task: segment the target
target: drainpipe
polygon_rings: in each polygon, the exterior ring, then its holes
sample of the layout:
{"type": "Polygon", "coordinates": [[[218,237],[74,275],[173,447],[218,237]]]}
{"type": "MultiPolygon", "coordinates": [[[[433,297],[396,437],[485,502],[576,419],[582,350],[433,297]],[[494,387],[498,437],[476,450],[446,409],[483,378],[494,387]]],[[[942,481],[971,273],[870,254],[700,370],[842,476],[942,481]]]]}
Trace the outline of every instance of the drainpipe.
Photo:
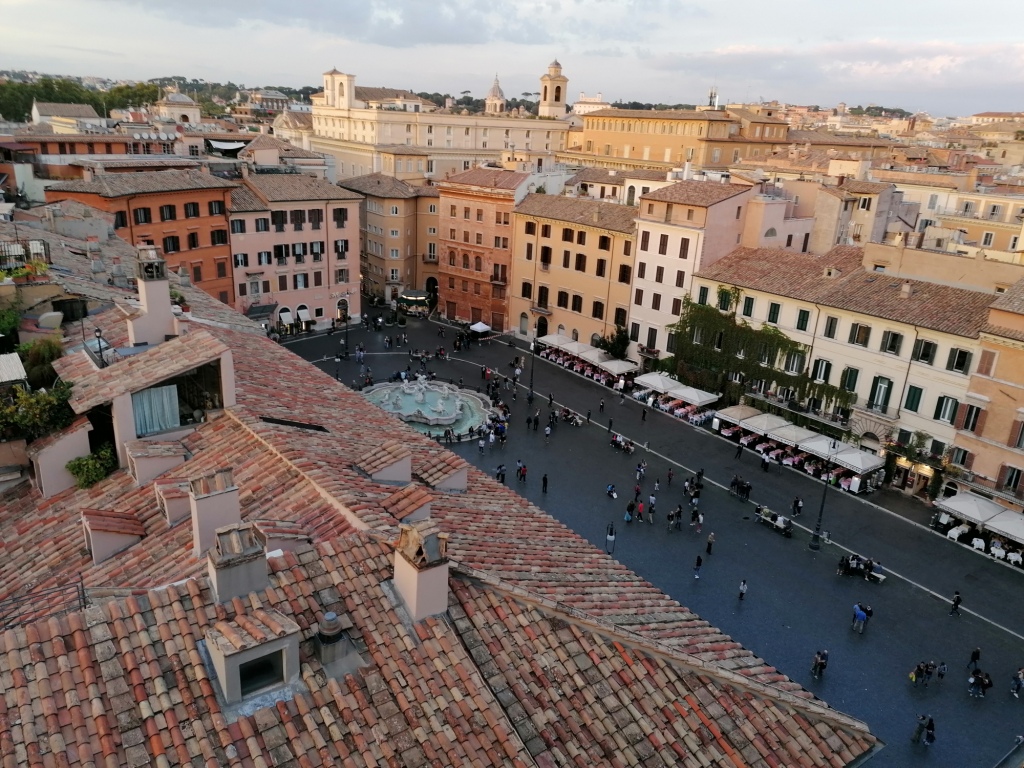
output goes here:
{"type": "Polygon", "coordinates": [[[908,361],[905,373],[905,379],[901,395],[900,401],[897,407],[895,416],[898,422],[901,415],[902,405],[905,402],[906,392],[909,385],[909,373],[913,360],[913,350],[916,346],[916,342],[919,336],[919,329],[916,325],[914,326],[915,332],[914,342],[911,348],[910,360],[908,361]]]}

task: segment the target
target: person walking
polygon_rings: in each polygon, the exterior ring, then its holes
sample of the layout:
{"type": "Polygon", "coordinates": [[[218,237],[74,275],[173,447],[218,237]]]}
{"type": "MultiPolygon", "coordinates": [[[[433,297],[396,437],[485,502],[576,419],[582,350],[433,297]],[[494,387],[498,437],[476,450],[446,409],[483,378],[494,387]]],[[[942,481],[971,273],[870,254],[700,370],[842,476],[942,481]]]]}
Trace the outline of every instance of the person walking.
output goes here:
{"type": "Polygon", "coordinates": [[[591,422],[591,411],[589,408],[586,415],[586,423],[589,425],[591,422]]]}
{"type": "Polygon", "coordinates": [[[644,509],[644,504],[642,500],[637,503],[637,518],[638,522],[643,523],[644,521],[643,515],[644,509]]]}
{"type": "Polygon", "coordinates": [[[533,431],[538,431],[540,419],[539,418],[539,410],[533,415],[533,431]]]}
{"type": "Polygon", "coordinates": [[[542,477],[542,493],[547,493],[548,489],[548,475],[545,473],[542,477]]]}
{"type": "Polygon", "coordinates": [[[608,429],[609,433],[612,433],[613,421],[613,419],[609,419],[608,424],[608,429]]]}
{"type": "Polygon", "coordinates": [[[641,421],[646,423],[647,413],[647,409],[646,407],[642,409],[641,421]]]}
{"type": "Polygon", "coordinates": [[[674,475],[674,469],[670,467],[667,474],[667,484],[670,488],[674,475]]]}
{"type": "Polygon", "coordinates": [[[936,675],[937,681],[941,682],[944,678],[948,669],[948,668],[944,661],[940,661],[940,662],[936,669],[936,675]]]}
{"type": "Polygon", "coordinates": [[[602,398],[599,402],[599,413],[604,413],[605,405],[605,400],[602,398]]]}
{"type": "Polygon", "coordinates": [[[660,491],[660,478],[656,479],[654,485],[654,489],[652,489],[656,492],[660,491]]]}
{"type": "Polygon", "coordinates": [[[743,601],[748,588],[747,581],[744,579],[740,581],[738,597],[739,601],[743,601]]]}
{"type": "Polygon", "coordinates": [[[920,743],[923,737],[929,718],[928,714],[917,715],[917,722],[914,733],[911,739],[912,743],[920,743]]]}
{"type": "Polygon", "coordinates": [[[521,482],[525,483],[527,479],[527,467],[524,463],[521,470],[521,476],[520,478],[521,482]]]}
{"type": "Polygon", "coordinates": [[[681,504],[679,504],[676,509],[675,518],[675,529],[680,532],[683,518],[683,509],[681,504]]]}
{"type": "Polygon", "coordinates": [[[801,497],[797,496],[794,500],[793,505],[793,517],[799,517],[802,513],[803,506],[803,502],[801,497]]]}
{"type": "Polygon", "coordinates": [[[935,728],[934,719],[929,716],[925,727],[924,742],[925,746],[929,746],[935,742],[935,728]]]}
{"type": "Polygon", "coordinates": [[[699,512],[698,513],[696,527],[696,531],[699,535],[702,531],[702,527],[704,519],[703,513],[699,512]]]}
{"type": "Polygon", "coordinates": [[[1019,693],[1024,685],[1024,667],[1017,670],[1013,675],[1011,679],[1011,693],[1014,698],[1019,698],[1019,693]]]}
{"type": "Polygon", "coordinates": [[[545,443],[548,444],[550,443],[551,430],[551,426],[550,424],[546,426],[544,431],[545,435],[545,443]]]}
{"type": "Polygon", "coordinates": [[[710,532],[707,539],[706,548],[706,554],[711,555],[712,553],[713,547],[715,540],[715,536],[714,532],[710,532]]]}
{"type": "Polygon", "coordinates": [[[480,455],[484,454],[485,445],[485,441],[482,437],[478,440],[478,445],[480,455]]]}
{"type": "Polygon", "coordinates": [[[923,678],[924,687],[928,687],[936,669],[936,665],[934,661],[930,661],[924,665],[923,678]]]}
{"type": "Polygon", "coordinates": [[[501,484],[505,484],[506,470],[505,466],[506,465],[502,464],[498,466],[496,473],[496,478],[501,484]]]}
{"type": "Polygon", "coordinates": [[[703,562],[702,556],[698,555],[695,562],[694,571],[694,578],[699,580],[700,576],[700,572],[703,562]]]}
{"type": "Polygon", "coordinates": [[[635,502],[628,502],[626,509],[625,522],[628,524],[632,522],[633,516],[636,506],[635,502]]]}
{"type": "Polygon", "coordinates": [[[737,460],[741,458],[743,451],[743,445],[741,444],[737,444],[737,447],[736,452],[734,458],[735,459],[737,460]]]}
{"type": "Polygon", "coordinates": [[[821,650],[817,652],[816,651],[812,664],[811,670],[812,676],[816,679],[820,678],[823,674],[828,665],[828,650],[821,650]]]}
{"type": "Polygon", "coordinates": [[[956,615],[959,616],[961,615],[959,609],[962,602],[962,598],[959,591],[955,591],[952,599],[951,606],[949,613],[950,616],[956,615]]]}
{"type": "Polygon", "coordinates": [[[675,510],[670,509],[667,515],[667,532],[671,533],[675,519],[675,510]]]}
{"type": "Polygon", "coordinates": [[[972,652],[968,663],[965,668],[976,670],[978,669],[978,664],[980,661],[981,655],[981,651],[980,647],[976,647],[972,652]]]}
{"type": "Polygon", "coordinates": [[[554,404],[553,397],[553,393],[549,393],[549,401],[548,399],[549,404],[549,408],[553,407],[553,402],[554,404]]]}
{"type": "Polygon", "coordinates": [[[854,605],[853,623],[852,621],[851,629],[863,635],[864,625],[867,619],[867,616],[859,603],[854,605]]]}

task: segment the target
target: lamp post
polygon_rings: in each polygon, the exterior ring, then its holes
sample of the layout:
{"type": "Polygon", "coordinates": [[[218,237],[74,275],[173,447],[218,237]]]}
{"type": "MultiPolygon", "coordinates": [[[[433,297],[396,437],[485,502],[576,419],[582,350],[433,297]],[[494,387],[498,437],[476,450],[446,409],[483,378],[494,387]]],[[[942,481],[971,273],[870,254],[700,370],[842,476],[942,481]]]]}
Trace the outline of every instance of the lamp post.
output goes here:
{"type": "Polygon", "coordinates": [[[345,293],[346,299],[346,310],[345,333],[345,345],[344,356],[346,360],[349,359],[349,330],[351,322],[350,297],[351,291],[347,289],[345,293]]]}
{"type": "Polygon", "coordinates": [[[529,389],[528,402],[532,405],[534,394],[534,376],[537,336],[537,325],[535,324],[534,338],[530,344],[531,360],[529,389]]]}
{"type": "Polygon", "coordinates": [[[94,334],[97,340],[97,350],[99,357],[99,367],[102,368],[106,367],[106,364],[103,352],[103,344],[104,342],[101,329],[96,327],[94,334]]]}
{"type": "Polygon", "coordinates": [[[820,551],[823,516],[829,484],[827,477],[832,457],[836,448],[837,443],[834,438],[831,442],[823,474],[826,475],[816,524],[808,548],[813,551],[820,551]]]}

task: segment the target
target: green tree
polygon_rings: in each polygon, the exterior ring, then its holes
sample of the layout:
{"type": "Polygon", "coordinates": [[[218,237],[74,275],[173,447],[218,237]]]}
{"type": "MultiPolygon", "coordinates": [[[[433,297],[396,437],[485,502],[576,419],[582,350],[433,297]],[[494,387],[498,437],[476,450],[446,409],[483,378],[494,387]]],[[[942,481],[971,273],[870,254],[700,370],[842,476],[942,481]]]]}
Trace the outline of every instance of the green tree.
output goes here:
{"type": "Polygon", "coordinates": [[[625,359],[630,342],[629,336],[625,327],[617,325],[608,335],[597,340],[596,347],[605,351],[614,358],[620,360],[625,359]]]}
{"type": "Polygon", "coordinates": [[[57,380],[57,374],[53,367],[53,362],[63,356],[63,348],[58,340],[51,338],[45,338],[19,347],[18,352],[23,362],[30,386],[34,389],[47,388],[52,386],[57,380]]]}

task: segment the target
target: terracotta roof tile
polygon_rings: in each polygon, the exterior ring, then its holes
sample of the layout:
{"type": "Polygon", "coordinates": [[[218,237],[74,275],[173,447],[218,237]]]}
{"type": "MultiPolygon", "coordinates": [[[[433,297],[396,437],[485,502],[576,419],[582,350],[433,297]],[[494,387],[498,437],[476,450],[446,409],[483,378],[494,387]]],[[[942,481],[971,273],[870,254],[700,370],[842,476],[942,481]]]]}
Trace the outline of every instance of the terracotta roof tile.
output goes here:
{"type": "Polygon", "coordinates": [[[621,205],[616,203],[531,193],[526,196],[514,209],[515,213],[585,226],[631,234],[635,231],[635,219],[638,211],[632,206],[621,205]]]}
{"type": "Polygon", "coordinates": [[[256,150],[276,150],[280,158],[311,159],[324,159],[324,154],[303,149],[287,142],[266,134],[262,134],[254,139],[239,152],[239,156],[245,158],[250,157],[256,150]]]}
{"type": "Polygon", "coordinates": [[[364,453],[356,462],[359,469],[371,476],[384,469],[411,455],[410,447],[402,441],[395,439],[391,439],[364,453]]]}
{"type": "Polygon", "coordinates": [[[338,182],[338,186],[369,197],[407,199],[417,197],[417,188],[400,179],[380,173],[374,173],[346,179],[338,182]]]}
{"type": "Polygon", "coordinates": [[[326,201],[346,201],[362,199],[360,195],[319,178],[304,174],[289,174],[265,173],[263,174],[251,174],[243,183],[254,191],[257,196],[269,202],[290,202],[315,200],[326,201]]]}
{"type": "Polygon", "coordinates": [[[82,509],[82,519],[88,522],[91,530],[112,533],[118,533],[143,537],[146,532],[144,527],[133,513],[113,510],[82,509]]]}
{"type": "Polygon", "coordinates": [[[63,192],[92,193],[105,198],[115,198],[138,194],[159,193],[206,189],[232,189],[236,184],[209,174],[191,170],[166,170],[143,173],[119,173],[98,175],[91,181],[76,181],[59,183],[46,188],[56,193],[63,192]]]}
{"type": "Polygon", "coordinates": [[[417,462],[414,467],[414,472],[427,486],[436,487],[457,472],[465,470],[469,467],[468,463],[460,457],[447,451],[440,451],[417,462]]]}
{"type": "Polygon", "coordinates": [[[243,185],[232,190],[230,208],[230,213],[242,213],[247,212],[266,211],[270,209],[269,205],[265,202],[247,186],[243,185]]]}
{"type": "Polygon", "coordinates": [[[656,201],[701,207],[708,207],[751,190],[750,185],[725,184],[709,181],[684,180],[643,195],[640,199],[647,201],[656,201]]]}
{"type": "Polygon", "coordinates": [[[92,426],[87,417],[80,415],[72,424],[65,428],[39,439],[35,440],[28,446],[27,451],[29,458],[37,456],[46,449],[56,444],[65,438],[81,430],[86,429],[91,430],[92,426]]]}
{"type": "Polygon", "coordinates": [[[58,117],[85,118],[98,118],[100,117],[92,106],[87,104],[66,103],[34,102],[34,106],[41,116],[58,117]]]}
{"type": "Polygon", "coordinates": [[[282,637],[299,632],[299,626],[291,619],[275,609],[258,609],[248,613],[236,615],[234,619],[218,621],[206,631],[206,641],[218,645],[224,653],[229,654],[255,647],[269,639],[282,637]]]}
{"type": "Polygon", "coordinates": [[[455,185],[487,187],[504,190],[516,190],[530,179],[531,174],[522,172],[494,168],[480,167],[452,175],[438,184],[442,189],[449,184],[455,185]]]}
{"type": "Polygon", "coordinates": [[[433,495],[424,488],[415,484],[410,484],[392,494],[380,502],[382,508],[395,519],[400,521],[411,514],[431,503],[433,495]]]}
{"type": "Polygon", "coordinates": [[[843,187],[846,191],[856,194],[879,194],[894,188],[895,184],[855,180],[846,180],[843,187]]]}
{"type": "Polygon", "coordinates": [[[1006,311],[1018,314],[1024,314],[1024,278],[1009,286],[1002,294],[998,294],[991,306],[994,309],[1006,311]]]}

